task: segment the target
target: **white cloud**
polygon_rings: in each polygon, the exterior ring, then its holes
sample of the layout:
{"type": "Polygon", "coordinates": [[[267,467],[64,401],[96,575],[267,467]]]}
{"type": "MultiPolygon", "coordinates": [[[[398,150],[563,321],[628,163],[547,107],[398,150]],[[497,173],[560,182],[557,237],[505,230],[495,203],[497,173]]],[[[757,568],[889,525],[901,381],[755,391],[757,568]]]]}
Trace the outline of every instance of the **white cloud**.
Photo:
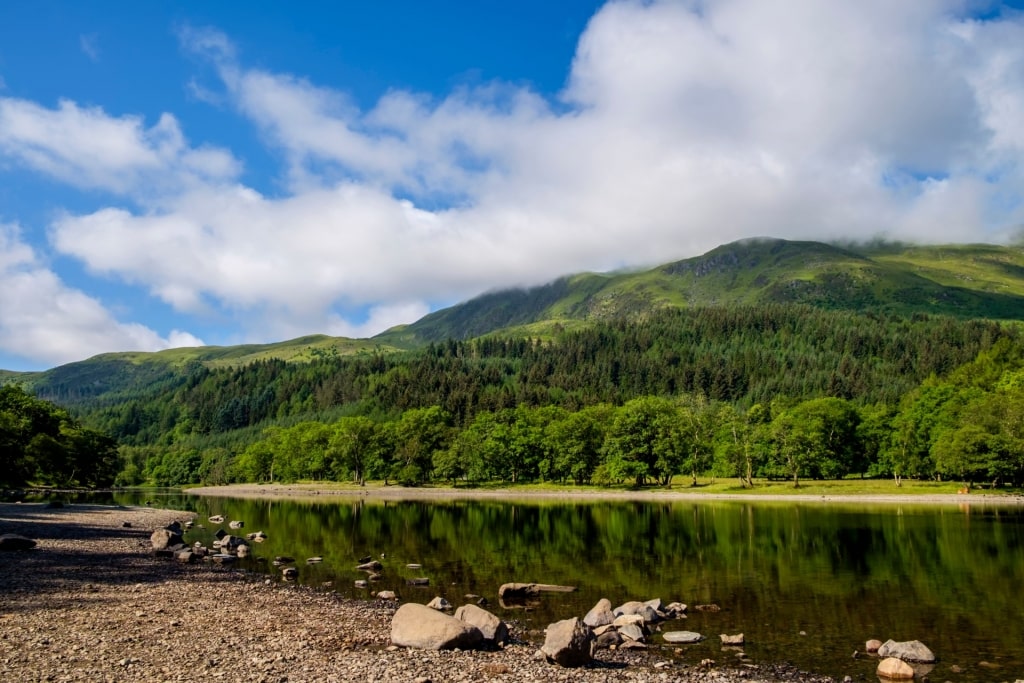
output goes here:
{"type": "Polygon", "coordinates": [[[34,170],[75,186],[124,193],[142,192],[149,196],[178,191],[198,183],[222,182],[234,178],[239,173],[239,164],[228,151],[212,147],[191,148],[187,143],[174,116],[165,112],[153,126],[146,128],[141,118],[136,116],[112,117],[97,107],[81,107],[70,100],[61,100],[56,109],[50,109],[24,99],[0,97],[0,155],[6,155],[34,170]]]}
{"type": "Polygon", "coordinates": [[[40,362],[58,364],[72,361],[103,352],[135,350],[153,351],[180,346],[201,346],[203,341],[185,331],[173,330],[166,339],[142,324],[118,322],[99,301],[78,290],[66,286],[54,272],[43,265],[32,248],[23,241],[16,225],[0,224],[0,351],[40,362]]]}
{"type": "Polygon", "coordinates": [[[612,2],[596,14],[581,37],[564,93],[554,103],[525,88],[496,83],[457,90],[442,98],[405,91],[388,92],[371,108],[363,111],[345,93],[294,75],[247,68],[227,36],[212,30],[182,29],[182,45],[212,62],[222,82],[223,94],[193,82],[197,98],[226,102],[255,124],[285,161],[290,193],[273,199],[236,184],[237,162],[224,150],[191,150],[171,115],[148,130],[134,117],[115,118],[65,102],[54,112],[20,100],[0,99],[0,148],[52,175],[90,178],[100,187],[131,186],[144,169],[159,167],[189,179],[139,213],[116,207],[56,219],[50,232],[55,249],[82,260],[91,271],[133,282],[183,312],[218,310],[232,312],[256,334],[334,330],[368,335],[436,303],[465,298],[494,287],[537,283],[571,271],[657,263],[696,254],[727,241],[757,235],[817,239],[885,236],[934,241],[989,241],[1024,224],[1022,157],[1024,146],[1024,23],[1015,16],[982,22],[960,18],[961,0],[921,3],[722,0],[715,2],[612,2]],[[112,151],[90,167],[78,135],[5,126],[6,119],[41,124],[51,118],[99,131],[92,139],[112,151]],[[375,312],[356,325],[338,311],[369,308],[375,312]]]}

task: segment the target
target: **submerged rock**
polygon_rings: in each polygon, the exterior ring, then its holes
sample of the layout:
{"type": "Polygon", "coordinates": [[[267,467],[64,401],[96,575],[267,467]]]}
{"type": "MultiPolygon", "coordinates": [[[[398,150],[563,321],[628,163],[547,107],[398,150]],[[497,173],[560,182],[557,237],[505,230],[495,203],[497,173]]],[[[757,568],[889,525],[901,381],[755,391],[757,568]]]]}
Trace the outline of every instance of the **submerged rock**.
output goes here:
{"type": "Polygon", "coordinates": [[[687,631],[672,631],[663,633],[663,637],[666,642],[684,644],[696,643],[704,639],[700,633],[687,631]]]}
{"type": "Polygon", "coordinates": [[[934,663],[937,659],[929,648],[918,640],[897,642],[890,639],[877,650],[880,657],[888,657],[897,658],[907,662],[934,663]]]}
{"type": "Polygon", "coordinates": [[[879,677],[892,680],[912,680],[914,677],[914,669],[908,664],[900,659],[893,657],[889,657],[881,661],[878,666],[876,672],[879,677]]]}
{"type": "Polygon", "coordinates": [[[452,609],[451,603],[442,597],[438,596],[431,600],[426,606],[435,610],[446,611],[452,609]]]}

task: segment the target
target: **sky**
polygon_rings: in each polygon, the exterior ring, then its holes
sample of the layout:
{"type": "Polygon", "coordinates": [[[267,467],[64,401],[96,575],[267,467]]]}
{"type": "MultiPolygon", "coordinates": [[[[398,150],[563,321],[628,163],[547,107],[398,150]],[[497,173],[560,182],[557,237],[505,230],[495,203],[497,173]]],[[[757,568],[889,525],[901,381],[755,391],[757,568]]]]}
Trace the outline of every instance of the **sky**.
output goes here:
{"type": "Polygon", "coordinates": [[[106,352],[278,341],[314,333],[363,338],[490,290],[540,284],[569,273],[646,267],[698,255],[726,242],[757,236],[825,240],[893,239],[935,243],[1017,243],[1024,234],[1024,15],[1021,4],[981,0],[632,0],[402,1],[348,2],[128,3],[37,0],[0,3],[0,369],[39,370],[106,352]]]}

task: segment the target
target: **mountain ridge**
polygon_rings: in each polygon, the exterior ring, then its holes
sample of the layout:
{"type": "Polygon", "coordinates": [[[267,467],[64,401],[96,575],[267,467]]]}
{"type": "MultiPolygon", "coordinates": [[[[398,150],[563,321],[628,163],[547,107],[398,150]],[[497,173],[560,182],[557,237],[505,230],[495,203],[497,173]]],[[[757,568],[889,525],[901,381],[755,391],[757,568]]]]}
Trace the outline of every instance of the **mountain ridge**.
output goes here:
{"type": "Polygon", "coordinates": [[[143,385],[181,382],[195,363],[211,368],[239,366],[270,359],[304,363],[325,355],[393,353],[452,338],[461,340],[497,334],[544,338],[562,330],[611,319],[641,319],[660,308],[774,304],[800,304],[833,310],[870,310],[907,315],[926,313],[966,318],[1024,321],[1024,248],[993,245],[909,245],[896,243],[838,244],[759,237],[721,245],[700,256],[675,261],[643,270],[567,275],[535,287],[488,292],[365,340],[313,335],[276,343],[170,349],[158,352],[112,352],[38,372],[0,371],[0,383],[15,381],[46,394],[48,388],[85,399],[103,395],[113,401],[120,391],[143,385]]]}

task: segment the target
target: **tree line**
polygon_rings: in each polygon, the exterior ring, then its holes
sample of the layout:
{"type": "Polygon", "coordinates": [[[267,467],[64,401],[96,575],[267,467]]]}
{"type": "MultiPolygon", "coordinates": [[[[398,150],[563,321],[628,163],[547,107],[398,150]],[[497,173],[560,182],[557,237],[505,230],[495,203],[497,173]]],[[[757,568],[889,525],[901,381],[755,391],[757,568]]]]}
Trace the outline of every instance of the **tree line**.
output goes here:
{"type": "Polygon", "coordinates": [[[135,459],[126,470],[138,479],[168,485],[204,480],[211,483],[322,480],[363,482],[373,478],[412,486],[441,481],[457,484],[547,481],[582,484],[666,485],[679,475],[696,485],[698,477],[735,477],[745,486],[752,486],[755,478],[787,479],[798,485],[802,479],[836,479],[852,475],[892,477],[898,486],[904,477],[931,478],[998,485],[1024,485],[1024,352],[1016,340],[1004,339],[945,378],[931,377],[895,404],[865,403],[830,395],[799,400],[782,397],[745,407],[695,394],[635,397],[618,406],[604,402],[572,411],[558,406],[520,406],[477,412],[469,422],[459,425],[451,414],[438,405],[406,410],[393,419],[377,420],[361,415],[341,417],[330,422],[306,421],[287,427],[268,427],[259,439],[234,453],[227,449],[128,449],[135,459]]]}
{"type": "Polygon", "coordinates": [[[116,440],[96,430],[84,427],[64,409],[33,396],[18,385],[8,384],[0,388],[0,486],[17,487],[32,483],[59,486],[103,487],[112,484],[120,469],[120,463],[116,440]]]}

